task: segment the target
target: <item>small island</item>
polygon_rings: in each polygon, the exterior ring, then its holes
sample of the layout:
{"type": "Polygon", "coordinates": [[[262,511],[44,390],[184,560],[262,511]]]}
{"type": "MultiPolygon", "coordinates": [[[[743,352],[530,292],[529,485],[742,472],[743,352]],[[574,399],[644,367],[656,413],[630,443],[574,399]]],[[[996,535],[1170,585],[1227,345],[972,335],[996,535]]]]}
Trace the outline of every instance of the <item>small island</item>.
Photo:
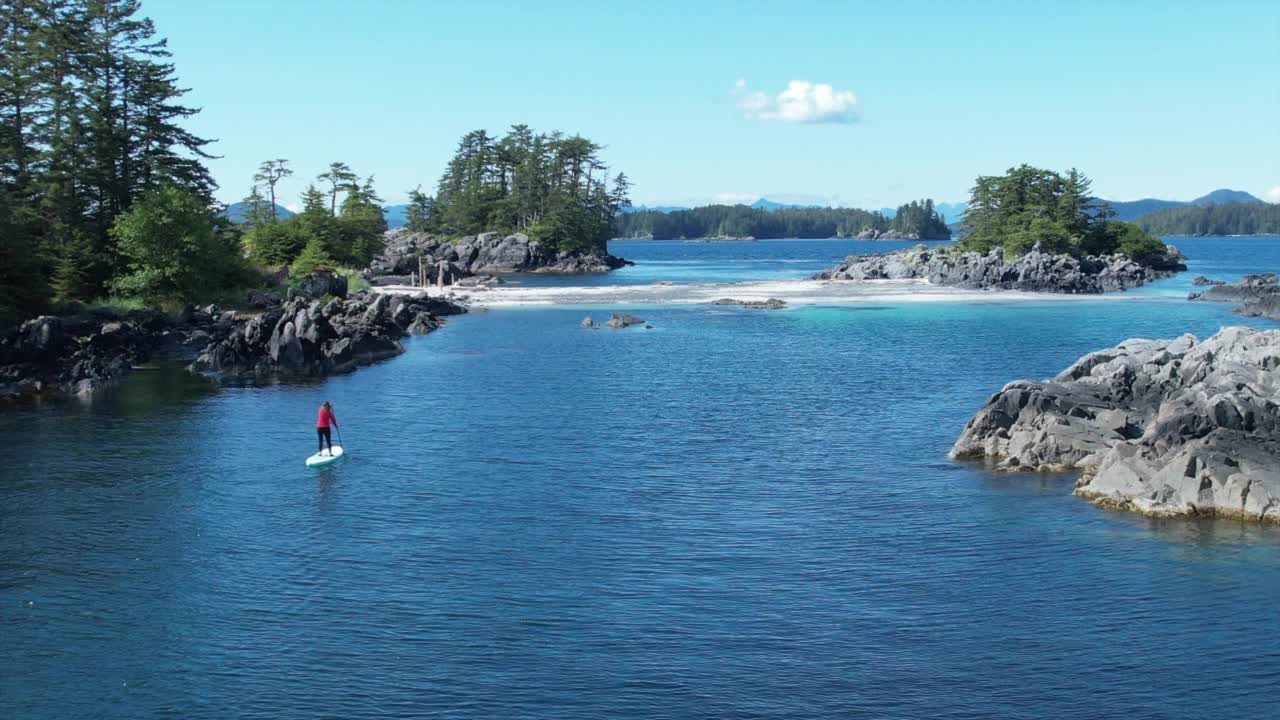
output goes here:
{"type": "Polygon", "coordinates": [[[1090,198],[1088,178],[1074,169],[1062,174],[1025,165],[1011,169],[1003,176],[978,177],[962,226],[967,234],[956,244],[935,250],[922,246],[892,253],[848,256],[842,264],[816,274],[814,280],[920,279],[934,284],[974,289],[996,289],[1062,293],[1096,293],[1133,288],[1187,269],[1182,253],[1132,224],[1111,219],[1108,208],[1090,198]]]}

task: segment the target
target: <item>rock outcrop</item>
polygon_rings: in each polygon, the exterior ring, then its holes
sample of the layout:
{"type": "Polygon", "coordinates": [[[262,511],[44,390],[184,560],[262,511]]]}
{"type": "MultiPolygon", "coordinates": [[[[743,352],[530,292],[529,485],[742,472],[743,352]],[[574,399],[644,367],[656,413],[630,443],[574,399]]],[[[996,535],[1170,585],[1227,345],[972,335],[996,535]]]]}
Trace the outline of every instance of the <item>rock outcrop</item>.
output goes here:
{"type": "Polygon", "coordinates": [[[1233,312],[1246,317],[1263,317],[1280,320],[1280,280],[1274,272],[1254,275],[1246,275],[1239,283],[1231,284],[1219,281],[1205,279],[1205,283],[1195,282],[1199,285],[1211,285],[1209,289],[1201,293],[1193,293],[1188,299],[1203,301],[1241,303],[1233,312]]]}
{"type": "Polygon", "coordinates": [[[1189,334],[1172,340],[1128,340],[1114,348],[1088,354],[1051,381],[1014,381],[995,394],[969,422],[950,453],[954,459],[983,458],[1004,470],[1083,470],[1076,493],[1104,505],[1156,515],[1210,514],[1280,522],[1280,330],[1263,331],[1232,326],[1201,342],[1189,334]]]}
{"type": "Polygon", "coordinates": [[[1173,246],[1166,246],[1166,252],[1135,261],[1121,255],[1076,257],[1042,252],[1038,245],[1029,252],[1015,259],[1006,261],[1002,248],[996,248],[985,254],[961,251],[953,247],[933,248],[921,246],[886,254],[852,255],[839,265],[814,275],[815,280],[839,280],[920,279],[934,284],[973,289],[996,289],[1075,294],[1096,293],[1134,288],[1186,269],[1184,256],[1173,246]]]}
{"type": "Polygon", "coordinates": [[[388,233],[384,252],[372,262],[366,273],[376,285],[380,276],[406,276],[419,272],[421,257],[428,283],[450,285],[474,275],[496,275],[518,273],[577,274],[602,273],[625,266],[630,262],[603,252],[558,252],[519,233],[507,236],[491,233],[465,237],[455,243],[425,234],[398,229],[388,233]]]}
{"type": "Polygon", "coordinates": [[[303,296],[291,298],[282,307],[269,310],[219,332],[191,366],[193,371],[235,381],[270,381],[282,379],[316,377],[351,371],[358,366],[396,355],[405,350],[399,339],[407,335],[427,334],[439,327],[441,316],[465,312],[464,308],[443,299],[418,296],[386,295],[365,291],[343,300],[335,298],[327,302],[303,296]]]}
{"type": "Polygon", "coordinates": [[[124,377],[136,365],[156,360],[179,360],[196,372],[236,381],[260,381],[321,376],[341,372],[403,352],[402,336],[425,334],[439,328],[443,316],[465,312],[465,308],[441,298],[376,295],[368,290],[341,300],[347,293],[345,277],[316,277],[289,291],[289,298],[283,302],[275,294],[251,296],[249,305],[267,308],[259,314],[243,314],[211,305],[202,309],[188,308],[175,318],[155,311],[134,311],[123,315],[102,310],[63,317],[46,316],[29,320],[0,334],[0,399],[58,395],[86,396],[124,377]]]}

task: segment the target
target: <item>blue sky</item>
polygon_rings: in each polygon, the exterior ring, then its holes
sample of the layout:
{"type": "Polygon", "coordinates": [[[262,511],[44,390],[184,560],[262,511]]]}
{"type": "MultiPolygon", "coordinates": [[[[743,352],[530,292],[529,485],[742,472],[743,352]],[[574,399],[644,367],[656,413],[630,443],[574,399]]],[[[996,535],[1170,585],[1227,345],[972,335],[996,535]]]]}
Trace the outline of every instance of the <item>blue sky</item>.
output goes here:
{"type": "Polygon", "coordinates": [[[398,203],[412,186],[433,188],[460,135],[477,127],[499,132],[514,123],[581,134],[606,145],[605,160],[633,178],[635,203],[685,204],[766,197],[878,208],[920,197],[962,201],[974,177],[1024,162],[1057,169],[1077,166],[1091,176],[1099,196],[1122,200],[1150,197],[1188,199],[1223,186],[1280,201],[1280,3],[1273,0],[1126,2],[559,2],[517,3],[384,0],[380,2],[143,0],[143,9],[170,44],[189,102],[203,108],[191,128],[219,140],[212,166],[224,202],[244,197],[258,161],[276,157],[290,158],[297,174],[281,186],[284,204],[294,204],[305,183],[332,160],[343,160],[362,174],[374,173],[383,197],[398,203]]]}

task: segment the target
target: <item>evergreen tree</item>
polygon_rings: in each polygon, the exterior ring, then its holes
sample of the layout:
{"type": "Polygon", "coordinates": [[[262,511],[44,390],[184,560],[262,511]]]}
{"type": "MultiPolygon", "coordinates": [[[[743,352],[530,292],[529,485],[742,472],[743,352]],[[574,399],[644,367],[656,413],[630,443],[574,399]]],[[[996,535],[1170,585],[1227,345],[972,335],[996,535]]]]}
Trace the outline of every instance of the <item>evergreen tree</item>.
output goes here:
{"type": "Polygon", "coordinates": [[[264,161],[260,164],[259,169],[253,178],[255,183],[262,183],[267,186],[271,209],[272,222],[275,222],[275,209],[277,204],[275,188],[279,181],[286,177],[290,176],[294,173],[288,166],[289,161],[282,158],[264,161]]]}
{"type": "Polygon", "coordinates": [[[293,262],[290,266],[290,277],[300,278],[320,270],[331,270],[336,267],[336,263],[326,250],[324,241],[319,237],[313,237],[306,245],[302,252],[293,262]]]}
{"type": "Polygon", "coordinates": [[[434,200],[422,192],[420,186],[409,191],[409,201],[406,213],[406,228],[413,232],[429,232],[434,226],[437,220],[437,215],[434,200]]]}
{"type": "Polygon", "coordinates": [[[336,196],[341,191],[349,191],[356,186],[357,176],[344,162],[334,162],[329,165],[329,170],[317,176],[317,179],[330,185],[330,214],[336,216],[337,212],[336,196]]]}

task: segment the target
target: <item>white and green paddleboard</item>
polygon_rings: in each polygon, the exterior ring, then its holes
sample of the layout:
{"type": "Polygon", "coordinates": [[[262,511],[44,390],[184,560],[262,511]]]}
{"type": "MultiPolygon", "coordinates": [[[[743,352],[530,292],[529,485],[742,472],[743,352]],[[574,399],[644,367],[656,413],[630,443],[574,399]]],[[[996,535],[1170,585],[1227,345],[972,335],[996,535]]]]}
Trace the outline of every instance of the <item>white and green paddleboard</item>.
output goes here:
{"type": "Polygon", "coordinates": [[[336,445],[332,447],[332,454],[326,449],[324,453],[317,453],[307,458],[305,462],[308,467],[322,467],[336,462],[342,459],[344,452],[342,447],[336,445]]]}

